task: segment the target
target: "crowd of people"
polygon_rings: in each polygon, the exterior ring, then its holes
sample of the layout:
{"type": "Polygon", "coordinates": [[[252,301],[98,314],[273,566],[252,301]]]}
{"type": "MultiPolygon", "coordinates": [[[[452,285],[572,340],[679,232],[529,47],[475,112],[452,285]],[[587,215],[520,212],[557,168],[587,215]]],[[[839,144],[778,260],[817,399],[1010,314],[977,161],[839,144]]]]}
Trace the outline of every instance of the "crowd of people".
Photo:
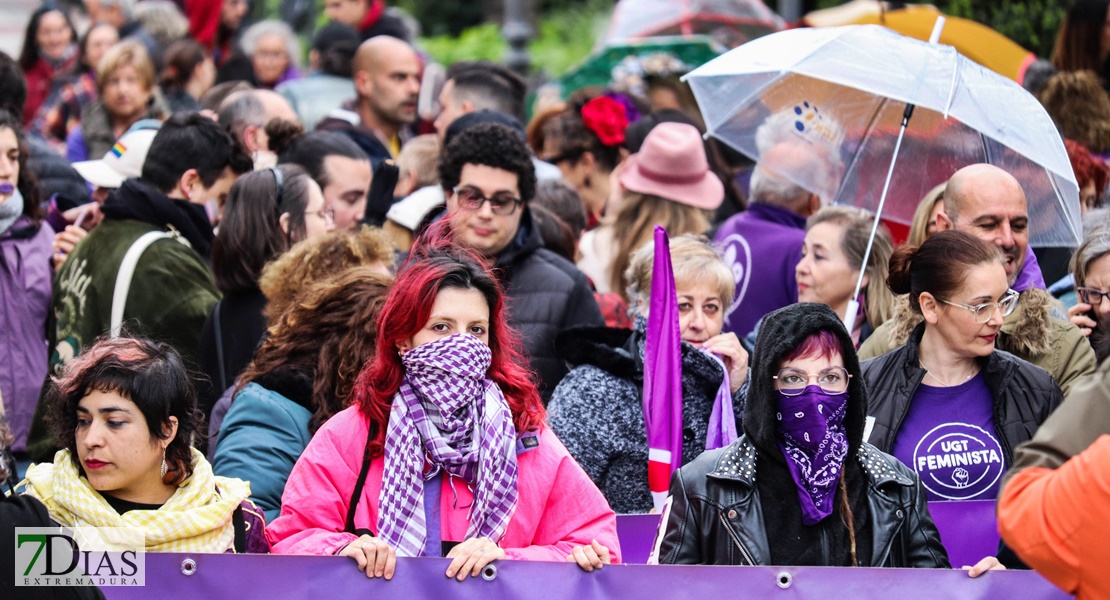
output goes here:
{"type": "Polygon", "coordinates": [[[1110,213],[1101,208],[1110,174],[1107,0],[1078,0],[1061,29],[1050,75],[1031,88],[1059,124],[1081,191],[1085,236],[1066,272],[1058,272],[1029,245],[1031,209],[1019,174],[978,163],[950,172],[921,200],[907,239],[899,239],[865,210],[831,203],[844,169],[834,148],[798,138],[792,119],[772,113],[754,135],[760,156],[752,163],[712,138],[683,94],[640,95],[618,85],[574,91],[566,100],[526,109],[527,80],[498,63],[460,61],[431,79],[407,24],[379,0],[332,0],[306,54],[295,31],[280,21],[247,22],[246,0],[88,0],[82,10],[46,2],[31,14],[21,56],[0,55],[0,372],[0,481],[10,489],[0,500],[3,525],[142,526],[148,551],[342,555],[370,577],[392,578],[398,557],[450,557],[445,576],[463,580],[500,559],[564,561],[591,571],[622,560],[615,514],[662,511],[652,563],[950,568],[928,501],[998,500],[1003,546],[966,570],[975,578],[990,570],[1035,567],[1069,591],[1099,598],[1110,581],[1086,563],[1105,531],[1104,472],[1110,317],[1110,213]],[[676,340],[664,349],[679,367],[667,417],[674,420],[668,449],[651,442],[661,404],[644,389],[656,376],[659,257],[673,270],[676,340]],[[649,485],[648,471],[670,461],[671,487],[665,503],[649,485]],[[797,172],[822,182],[817,191],[797,183],[797,172]]]}

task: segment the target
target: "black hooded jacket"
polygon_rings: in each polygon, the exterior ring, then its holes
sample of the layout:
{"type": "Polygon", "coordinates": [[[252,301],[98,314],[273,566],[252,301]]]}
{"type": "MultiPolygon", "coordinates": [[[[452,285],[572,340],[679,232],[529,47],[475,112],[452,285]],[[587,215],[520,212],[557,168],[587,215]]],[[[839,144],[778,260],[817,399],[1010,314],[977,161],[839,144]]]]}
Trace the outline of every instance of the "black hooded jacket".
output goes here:
{"type": "Polygon", "coordinates": [[[811,335],[824,330],[836,334],[846,369],[852,377],[844,425],[850,446],[845,471],[855,542],[855,555],[860,566],[948,568],[948,558],[927,508],[926,499],[916,474],[892,457],[862,442],[867,402],[859,366],[851,338],[838,317],[825,305],[802,303],[777,310],[764,318],[752,358],[751,384],[744,410],[744,435],[729,447],[705,453],[675,473],[671,485],[671,505],[664,518],[664,531],[657,557],[660,563],[692,564],[807,565],[843,566],[851,564],[852,539],[845,524],[843,496],[838,493],[833,514],[812,527],[803,525],[794,482],[775,440],[777,397],[772,379],[784,357],[811,335]]]}
{"type": "MultiPolygon", "coordinates": [[[[1043,369],[1002,350],[996,350],[980,361],[987,384],[992,394],[995,429],[1004,451],[1007,466],[1013,464],[1014,451],[1018,445],[1031,439],[1038,428],[1063,400],[1063,392],[1049,373],[1043,369]]],[[[876,447],[888,452],[892,451],[900,428],[908,413],[914,396],[926,373],[920,366],[919,347],[926,324],[921,322],[915,329],[905,345],[879,357],[865,361],[862,368],[869,391],[869,414],[876,418],[870,438],[876,447]]]]}

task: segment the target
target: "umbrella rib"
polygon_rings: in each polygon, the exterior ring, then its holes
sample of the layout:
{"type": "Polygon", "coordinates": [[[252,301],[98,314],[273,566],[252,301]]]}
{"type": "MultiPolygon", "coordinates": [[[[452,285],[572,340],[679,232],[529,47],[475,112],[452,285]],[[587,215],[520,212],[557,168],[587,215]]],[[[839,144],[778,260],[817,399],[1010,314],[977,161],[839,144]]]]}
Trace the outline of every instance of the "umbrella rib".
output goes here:
{"type": "Polygon", "coordinates": [[[949,93],[946,102],[943,117],[947,121],[956,89],[956,82],[960,61],[958,53],[953,63],[953,69],[949,93]]]}

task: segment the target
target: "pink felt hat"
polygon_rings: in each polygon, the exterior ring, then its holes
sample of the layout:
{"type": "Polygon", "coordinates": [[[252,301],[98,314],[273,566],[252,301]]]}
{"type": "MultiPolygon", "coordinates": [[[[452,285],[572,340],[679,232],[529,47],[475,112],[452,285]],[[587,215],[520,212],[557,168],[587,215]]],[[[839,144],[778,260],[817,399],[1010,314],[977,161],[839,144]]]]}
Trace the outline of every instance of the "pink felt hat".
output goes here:
{"type": "Polygon", "coordinates": [[[724,189],[721,181],[709,168],[701,135],[693,125],[668,122],[657,125],[647,136],[639,152],[627,158],[620,174],[620,184],[630,191],[657,196],[705,210],[716,209],[723,201],[724,189]]]}

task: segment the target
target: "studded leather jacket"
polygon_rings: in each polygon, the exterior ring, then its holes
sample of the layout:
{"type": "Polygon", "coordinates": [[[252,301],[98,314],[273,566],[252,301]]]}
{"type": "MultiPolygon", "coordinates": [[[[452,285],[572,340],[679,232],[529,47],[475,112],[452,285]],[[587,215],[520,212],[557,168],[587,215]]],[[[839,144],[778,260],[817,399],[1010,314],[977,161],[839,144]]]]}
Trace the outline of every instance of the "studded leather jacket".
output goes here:
{"type": "MultiPolygon", "coordinates": [[[[675,473],[671,486],[671,505],[664,522],[657,562],[664,564],[766,565],[770,563],[768,536],[776,534],[765,529],[757,486],[756,449],[745,435],[728,447],[705,453],[675,473]]],[[[949,560],[927,508],[926,499],[916,474],[892,457],[864,442],[855,456],[868,480],[868,498],[873,540],[871,567],[949,568],[949,560]]]]}

